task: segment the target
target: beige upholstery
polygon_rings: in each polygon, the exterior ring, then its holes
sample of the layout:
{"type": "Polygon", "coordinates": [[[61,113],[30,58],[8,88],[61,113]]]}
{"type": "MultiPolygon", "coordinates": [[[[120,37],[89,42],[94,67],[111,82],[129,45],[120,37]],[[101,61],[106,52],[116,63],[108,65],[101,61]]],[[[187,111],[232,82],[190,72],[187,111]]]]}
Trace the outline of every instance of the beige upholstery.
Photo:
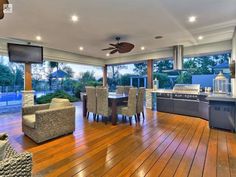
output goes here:
{"type": "Polygon", "coordinates": [[[119,94],[123,94],[125,90],[124,91],[124,86],[116,86],[116,93],[119,94]]]}
{"type": "Polygon", "coordinates": [[[127,96],[129,93],[130,88],[133,88],[130,86],[124,86],[124,92],[127,96]]]}
{"type": "Polygon", "coordinates": [[[87,119],[88,117],[90,112],[93,113],[93,116],[95,120],[96,112],[96,104],[97,106],[96,101],[96,88],[94,87],[86,87],[87,103],[87,119]]]}
{"type": "Polygon", "coordinates": [[[68,105],[69,100],[65,101],[64,99],[61,100],[56,100],[57,103],[60,102],[60,104],[57,104],[56,107],[59,106],[58,108],[53,108],[49,109],[50,105],[48,104],[23,107],[22,110],[22,129],[23,133],[32,139],[37,143],[40,143],[51,139],[60,136],[71,133],[75,130],[75,107],[70,104],[70,106],[66,106],[62,107],[61,108],[62,104],[68,105]]]}
{"type": "Polygon", "coordinates": [[[6,151],[7,144],[8,140],[8,136],[5,134],[1,134],[0,137],[0,161],[4,159],[6,151]]]}
{"type": "Polygon", "coordinates": [[[130,125],[132,124],[131,120],[134,115],[136,119],[136,115],[137,99],[136,100],[137,89],[135,88],[130,88],[129,91],[128,102],[128,106],[126,107],[118,107],[117,113],[120,114],[124,115],[122,116],[127,116],[129,117],[130,125]]]}
{"type": "Polygon", "coordinates": [[[25,125],[31,127],[31,128],[35,128],[35,114],[29,114],[31,115],[27,115],[23,116],[22,120],[24,124],[25,125]]]}
{"type": "Polygon", "coordinates": [[[138,90],[137,105],[137,113],[139,118],[140,118],[140,114],[142,114],[143,118],[143,120],[145,119],[144,112],[144,101],[145,93],[145,89],[144,87],[140,87],[138,90]]]}
{"type": "MultiPolygon", "coordinates": [[[[32,154],[28,152],[18,153],[14,150],[8,141],[7,142],[5,148],[5,153],[3,159],[0,160],[0,176],[3,177],[16,177],[20,176],[25,177],[31,177],[32,175],[32,154]]],[[[1,134],[0,132],[0,141],[4,139],[8,140],[7,139],[7,135],[5,134],[1,134]]]]}
{"type": "Polygon", "coordinates": [[[71,104],[68,99],[54,98],[53,98],[50,104],[49,109],[60,108],[66,107],[67,106],[71,106],[71,104]]]}
{"type": "MultiPolygon", "coordinates": [[[[102,115],[104,119],[105,117],[106,119],[105,123],[106,121],[107,123],[107,118],[110,116],[111,112],[109,108],[108,101],[108,90],[105,88],[96,88],[97,102],[97,115],[102,115]]],[[[97,116],[97,122],[99,117],[100,116],[97,116]]]]}

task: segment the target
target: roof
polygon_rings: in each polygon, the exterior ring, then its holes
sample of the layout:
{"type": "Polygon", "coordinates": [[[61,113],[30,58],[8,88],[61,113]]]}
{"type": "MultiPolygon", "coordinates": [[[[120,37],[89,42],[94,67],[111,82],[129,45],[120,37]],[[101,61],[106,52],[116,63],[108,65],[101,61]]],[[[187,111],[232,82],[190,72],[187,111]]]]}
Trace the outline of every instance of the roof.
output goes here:
{"type": "Polygon", "coordinates": [[[224,62],[224,63],[219,64],[213,67],[215,69],[228,68],[229,68],[229,66],[228,62],[224,62]]]}
{"type": "Polygon", "coordinates": [[[54,72],[51,74],[52,79],[53,78],[64,78],[69,76],[65,71],[59,70],[54,72]]]}

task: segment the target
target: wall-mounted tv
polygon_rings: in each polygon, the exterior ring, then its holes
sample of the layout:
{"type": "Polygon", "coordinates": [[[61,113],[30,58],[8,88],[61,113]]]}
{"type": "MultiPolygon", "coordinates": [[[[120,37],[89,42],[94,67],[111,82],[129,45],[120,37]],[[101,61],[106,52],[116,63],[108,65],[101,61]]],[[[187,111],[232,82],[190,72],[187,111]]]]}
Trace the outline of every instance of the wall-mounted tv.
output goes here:
{"type": "Polygon", "coordinates": [[[43,63],[43,47],[39,46],[27,45],[20,44],[8,43],[7,46],[8,50],[9,60],[11,62],[28,63],[43,63]]]}

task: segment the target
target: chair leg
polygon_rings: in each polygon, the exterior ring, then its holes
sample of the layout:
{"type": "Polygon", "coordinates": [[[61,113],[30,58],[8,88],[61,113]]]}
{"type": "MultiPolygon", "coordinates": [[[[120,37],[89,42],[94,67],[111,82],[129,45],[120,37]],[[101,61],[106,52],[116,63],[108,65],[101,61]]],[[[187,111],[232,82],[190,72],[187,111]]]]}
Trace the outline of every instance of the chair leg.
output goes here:
{"type": "Polygon", "coordinates": [[[139,123],[140,121],[140,113],[137,113],[137,117],[139,123]]]}
{"type": "Polygon", "coordinates": [[[131,126],[132,124],[132,117],[133,116],[129,117],[129,122],[131,126]]]}
{"type": "Polygon", "coordinates": [[[108,119],[105,115],[104,119],[105,117],[105,124],[107,124],[107,119],[108,119]]]}
{"type": "Polygon", "coordinates": [[[86,117],[88,120],[89,116],[89,112],[87,112],[86,117]]]}
{"type": "Polygon", "coordinates": [[[122,115],[122,120],[123,124],[125,121],[125,117],[126,116],[122,115]]]}
{"type": "Polygon", "coordinates": [[[142,112],[143,120],[144,122],[145,117],[144,112],[142,112]]]}
{"type": "Polygon", "coordinates": [[[136,124],[138,122],[138,118],[137,115],[134,115],[135,119],[136,124]]]}
{"type": "Polygon", "coordinates": [[[93,113],[93,118],[95,122],[96,120],[96,114],[93,113]]]}

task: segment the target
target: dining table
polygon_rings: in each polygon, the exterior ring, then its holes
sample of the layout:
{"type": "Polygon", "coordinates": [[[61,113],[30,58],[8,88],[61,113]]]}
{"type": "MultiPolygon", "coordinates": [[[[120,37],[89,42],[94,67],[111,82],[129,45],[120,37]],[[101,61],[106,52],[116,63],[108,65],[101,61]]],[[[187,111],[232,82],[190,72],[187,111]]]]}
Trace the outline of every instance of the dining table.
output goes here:
{"type": "MultiPolygon", "coordinates": [[[[108,104],[110,108],[111,106],[111,119],[112,125],[116,125],[117,123],[117,107],[120,106],[125,105],[125,101],[126,103],[128,99],[128,95],[126,94],[118,94],[114,92],[109,92],[108,97],[108,104]]],[[[83,116],[86,117],[87,111],[87,95],[85,94],[83,94],[83,116]]]]}

